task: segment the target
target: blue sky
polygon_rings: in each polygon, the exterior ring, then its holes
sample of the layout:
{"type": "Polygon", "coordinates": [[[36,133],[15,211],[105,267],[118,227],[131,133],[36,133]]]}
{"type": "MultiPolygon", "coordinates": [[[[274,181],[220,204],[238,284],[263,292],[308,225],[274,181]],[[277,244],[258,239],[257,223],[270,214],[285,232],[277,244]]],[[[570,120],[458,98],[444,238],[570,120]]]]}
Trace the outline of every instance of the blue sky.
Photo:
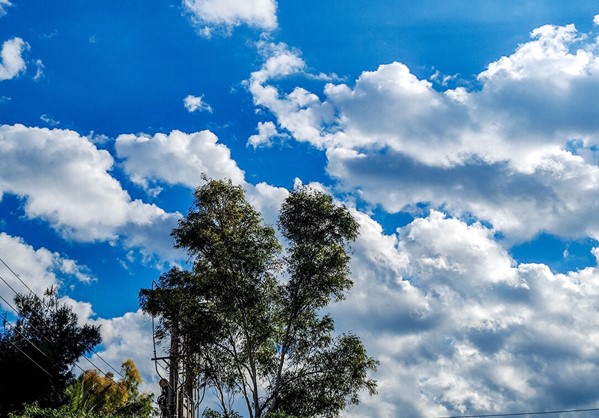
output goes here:
{"type": "MultiPolygon", "coordinates": [[[[340,330],[352,330],[365,339],[369,351],[381,361],[379,395],[350,410],[346,416],[427,416],[598,407],[599,394],[592,392],[599,370],[598,258],[599,254],[599,106],[599,8],[595,1],[387,1],[163,0],[35,2],[0,0],[0,256],[38,292],[54,284],[84,320],[103,325],[103,356],[115,364],[133,356],[148,382],[154,382],[149,322],[138,310],[137,293],[172,265],[184,263],[187,256],[174,250],[168,233],[191,205],[193,188],[201,184],[201,172],[215,178],[228,177],[241,186],[268,223],[275,224],[278,206],[298,180],[325,189],[353,209],[363,232],[353,248],[352,273],[355,285],[347,300],[331,308],[340,330]]],[[[0,268],[0,274],[20,286],[11,273],[0,268]]],[[[9,288],[0,288],[1,295],[12,298],[9,288]]]]}

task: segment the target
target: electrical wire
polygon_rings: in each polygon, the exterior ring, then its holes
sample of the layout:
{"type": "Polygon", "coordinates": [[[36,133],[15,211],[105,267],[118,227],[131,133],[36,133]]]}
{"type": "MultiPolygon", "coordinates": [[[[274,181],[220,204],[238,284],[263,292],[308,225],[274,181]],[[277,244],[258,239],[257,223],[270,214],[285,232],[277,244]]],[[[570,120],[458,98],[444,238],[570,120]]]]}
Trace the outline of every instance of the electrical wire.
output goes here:
{"type": "MultiPolygon", "coordinates": [[[[21,278],[0,256],[0,261],[19,281],[28,289],[31,294],[37,297],[37,295],[21,278]]],[[[114,367],[103,358],[98,352],[91,348],[90,351],[94,354],[105,364],[123,379],[126,377],[122,375],[121,372],[114,367]]],[[[19,294],[18,293],[0,274],[0,278],[15,294],[19,294]]],[[[49,308],[49,306],[46,307],[49,308]]]]}
{"type": "MultiPolygon", "coordinates": [[[[53,375],[49,372],[32,358],[9,338],[6,338],[8,342],[41,370],[50,377],[53,375]]],[[[49,357],[26,336],[21,333],[15,326],[8,321],[5,312],[4,317],[4,324],[9,326],[22,337],[38,351],[47,358],[49,357]]],[[[1,257],[0,262],[26,287],[33,296],[39,298],[25,282],[10,267],[1,257]]],[[[120,384],[113,379],[109,374],[105,372],[84,355],[82,357],[114,384],[118,387],[120,384]]],[[[90,351],[97,355],[100,359],[120,376],[123,380],[127,380],[120,372],[109,363],[92,348],[90,351]]],[[[19,310],[16,308],[2,296],[0,294],[0,299],[18,315],[18,316],[23,317],[19,310]]],[[[29,326],[48,342],[52,344],[45,334],[39,331],[30,321],[29,326]]],[[[0,275],[0,280],[6,284],[17,296],[18,292],[0,275]]],[[[73,364],[84,373],[87,371],[77,363],[73,364]]],[[[49,307],[41,300],[45,308],[49,309],[49,307]]],[[[105,389],[107,389],[111,384],[109,382],[105,389]]],[[[154,399],[153,403],[159,406],[154,399]]]]}
{"type": "Polygon", "coordinates": [[[15,294],[19,294],[18,293],[4,278],[0,275],[0,280],[6,284],[15,294]]]}
{"type": "MultiPolygon", "coordinates": [[[[103,374],[111,381],[118,386],[119,383],[114,380],[109,374],[105,372],[94,363],[90,359],[85,356],[81,356],[97,370],[103,374]]],[[[40,336],[52,345],[52,341],[42,332],[29,322],[29,326],[40,336]]],[[[0,295],[0,299],[9,307],[19,316],[22,316],[21,312],[0,295]]],[[[14,346],[28,358],[35,363],[36,362],[32,359],[19,348],[15,346],[11,341],[10,343],[14,346]]],[[[75,367],[79,368],[84,374],[86,370],[81,367],[78,363],[75,363],[75,367]]],[[[41,352],[45,355],[38,347],[27,338],[25,337],[37,350],[41,352]]],[[[14,292],[12,288],[0,274],[0,280],[7,284],[14,292]]],[[[5,322],[7,323],[12,326],[9,322],[5,322]]],[[[14,293],[18,294],[17,292],[14,293]]]]}
{"type": "Polygon", "coordinates": [[[490,414],[468,415],[449,416],[439,417],[437,418],[480,418],[503,417],[519,416],[538,415],[561,414],[573,413],[588,412],[599,411],[599,408],[589,408],[585,409],[560,410],[550,411],[523,412],[515,413],[506,413],[490,414]]]}
{"type": "Polygon", "coordinates": [[[20,352],[33,363],[45,373],[50,377],[52,377],[52,374],[45,369],[44,367],[39,364],[26,353],[19,347],[15,344],[12,341],[8,340],[9,343],[20,352]]]}
{"type": "Polygon", "coordinates": [[[22,280],[18,274],[14,272],[10,266],[0,257],[0,262],[17,278],[31,293],[35,294],[29,286],[22,280]]]}
{"type": "MultiPolygon", "coordinates": [[[[7,320],[6,315],[6,311],[3,320],[3,324],[8,326],[16,332],[45,357],[47,358],[47,355],[26,336],[21,333],[16,327],[7,320]]],[[[26,353],[17,345],[9,339],[7,339],[8,342],[32,362],[39,368],[49,376],[52,377],[52,374],[49,372],[26,353]]]]}

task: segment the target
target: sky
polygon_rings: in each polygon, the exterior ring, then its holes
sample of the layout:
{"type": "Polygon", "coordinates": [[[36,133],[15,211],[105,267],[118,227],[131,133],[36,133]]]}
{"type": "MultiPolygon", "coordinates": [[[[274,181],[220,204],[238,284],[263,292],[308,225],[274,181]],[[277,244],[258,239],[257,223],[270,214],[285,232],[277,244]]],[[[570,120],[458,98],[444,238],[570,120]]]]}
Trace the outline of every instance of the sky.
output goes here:
{"type": "MultiPolygon", "coordinates": [[[[133,357],[150,389],[158,380],[152,361],[151,321],[139,311],[138,293],[173,265],[185,265],[187,255],[173,248],[170,231],[193,204],[193,190],[202,183],[202,173],[238,183],[268,224],[275,225],[278,207],[298,182],[325,190],[353,211],[362,232],[352,247],[351,275],[355,285],[344,301],[329,307],[339,332],[353,332],[362,338],[370,355],[378,359],[379,394],[344,412],[344,417],[409,417],[528,412],[599,407],[599,216],[599,6],[596,1],[524,0],[325,1],[257,0],[66,0],[44,1],[0,0],[0,257],[37,294],[53,285],[84,322],[101,325],[103,343],[98,352],[113,366],[133,357]]],[[[0,275],[19,291],[27,289],[3,264],[0,275]]],[[[15,294],[0,282],[0,295],[10,300],[15,294]]]]}

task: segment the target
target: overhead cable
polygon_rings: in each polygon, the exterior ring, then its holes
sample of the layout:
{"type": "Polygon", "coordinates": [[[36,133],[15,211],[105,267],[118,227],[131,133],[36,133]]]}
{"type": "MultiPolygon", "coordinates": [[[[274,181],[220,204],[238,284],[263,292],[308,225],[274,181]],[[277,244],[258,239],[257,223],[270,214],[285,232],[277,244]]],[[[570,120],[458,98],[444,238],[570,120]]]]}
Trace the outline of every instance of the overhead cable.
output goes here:
{"type": "Polygon", "coordinates": [[[439,418],[480,418],[503,417],[523,416],[536,415],[563,414],[573,413],[590,412],[599,411],[599,408],[589,408],[585,409],[560,410],[548,411],[523,412],[513,413],[505,413],[489,414],[467,415],[448,416],[438,417],[439,418]]]}
{"type": "MultiPolygon", "coordinates": [[[[0,256],[0,262],[20,281],[29,291],[33,296],[39,297],[21,278],[0,256]]],[[[105,360],[98,352],[91,348],[90,351],[94,354],[104,363],[117,374],[123,379],[125,379],[121,372],[105,360]]],[[[19,294],[18,293],[0,274],[0,280],[4,282],[15,294],[19,294]]]]}

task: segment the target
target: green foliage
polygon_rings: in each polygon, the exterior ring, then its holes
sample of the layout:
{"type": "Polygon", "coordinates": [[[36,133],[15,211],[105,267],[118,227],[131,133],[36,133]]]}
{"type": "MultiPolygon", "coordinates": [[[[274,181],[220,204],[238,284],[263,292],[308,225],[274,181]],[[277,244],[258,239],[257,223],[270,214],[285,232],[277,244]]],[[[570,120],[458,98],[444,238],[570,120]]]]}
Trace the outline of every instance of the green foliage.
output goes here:
{"type": "Polygon", "coordinates": [[[367,354],[359,338],[352,334],[335,336],[332,317],[320,313],[326,306],[341,299],[352,284],[349,275],[347,245],[358,236],[358,225],[346,208],[335,204],[329,195],[304,187],[292,191],[281,208],[278,226],[287,243],[287,250],[283,253],[273,228],[264,226],[258,213],[245,199],[242,188],[227,181],[209,180],[195,191],[195,206],[172,233],[179,248],[185,248],[193,261],[193,271],[186,272],[174,269],[163,275],[155,289],[145,289],[140,292],[140,302],[143,310],[160,318],[160,338],[176,338],[182,347],[185,369],[194,371],[200,386],[212,389],[218,400],[221,413],[207,408],[202,415],[208,418],[240,416],[232,408],[231,399],[241,397],[251,418],[335,417],[350,404],[359,402],[359,392],[375,393],[376,383],[368,376],[378,363],[367,354]]]}
{"type": "Polygon", "coordinates": [[[99,412],[71,411],[67,405],[57,408],[40,408],[36,403],[27,405],[23,411],[19,413],[13,413],[9,414],[9,418],[137,418],[137,415],[118,414],[116,415],[99,412]]]}
{"type": "Polygon", "coordinates": [[[69,410],[68,406],[64,406],[59,408],[41,408],[36,403],[26,405],[23,411],[19,413],[10,413],[8,418],[109,418],[100,414],[92,414],[76,412],[73,412],[69,410]]]}
{"type": "Polygon", "coordinates": [[[127,417],[144,418],[149,417],[152,411],[152,396],[147,394],[140,394],[139,387],[142,380],[138,370],[133,361],[129,359],[122,364],[121,371],[123,378],[117,382],[112,374],[102,375],[96,370],[86,370],[66,391],[69,410],[73,412],[86,413],[100,413],[112,417],[127,417]]]}
{"type": "Polygon", "coordinates": [[[55,290],[51,289],[46,292],[43,299],[31,294],[26,295],[20,294],[15,297],[15,304],[20,314],[13,328],[6,325],[0,333],[0,369],[7,378],[0,379],[0,416],[5,416],[8,412],[17,410],[22,404],[36,402],[42,407],[53,407],[61,405],[65,400],[65,388],[74,381],[72,369],[78,359],[101,341],[99,327],[87,325],[81,326],[77,325],[77,317],[69,306],[59,303],[55,290]]]}
{"type": "Polygon", "coordinates": [[[10,413],[9,418],[149,418],[153,414],[152,401],[152,396],[147,394],[140,394],[138,388],[142,380],[136,366],[132,360],[127,360],[122,365],[121,373],[124,378],[115,383],[111,374],[103,376],[95,370],[87,370],[71,385],[66,390],[66,404],[53,408],[49,407],[45,408],[40,407],[36,402],[26,405],[21,413],[10,413]]]}
{"type": "Polygon", "coordinates": [[[234,412],[221,413],[210,408],[206,408],[203,412],[202,414],[202,418],[243,418],[238,413],[234,412]]]}

